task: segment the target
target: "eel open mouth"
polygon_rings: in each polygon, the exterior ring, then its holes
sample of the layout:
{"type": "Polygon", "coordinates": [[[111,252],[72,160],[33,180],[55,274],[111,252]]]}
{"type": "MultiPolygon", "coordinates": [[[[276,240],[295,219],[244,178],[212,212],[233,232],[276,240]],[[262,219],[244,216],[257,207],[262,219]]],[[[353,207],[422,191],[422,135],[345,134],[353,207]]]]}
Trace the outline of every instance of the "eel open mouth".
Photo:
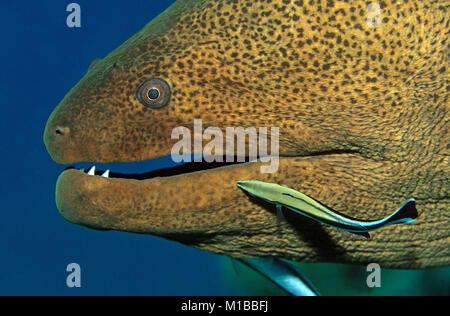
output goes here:
{"type": "MultiPolygon", "coordinates": [[[[192,157],[191,162],[176,164],[172,162],[170,165],[164,163],[161,168],[155,169],[155,163],[152,161],[137,162],[137,164],[142,164],[142,166],[131,168],[129,172],[111,171],[112,169],[116,170],[127,164],[112,164],[110,169],[99,169],[94,165],[86,170],[84,168],[80,168],[79,170],[89,176],[98,176],[109,179],[149,180],[154,178],[163,177],[182,176],[197,172],[205,172],[209,170],[217,169],[242,164],[248,164],[254,162],[260,161],[261,157],[252,160],[248,157],[224,156],[218,161],[209,162],[202,158],[202,160],[198,162],[192,157]],[[142,170],[151,170],[143,173],[142,170]]],[[[305,159],[315,157],[326,157],[334,155],[340,155],[357,154],[357,151],[327,151],[325,152],[319,152],[310,154],[306,156],[291,157],[289,158],[305,159]]],[[[73,169],[76,167],[69,167],[65,170],[73,169]]],[[[165,159],[170,157],[161,157],[165,159]]]]}
{"type": "MultiPolygon", "coordinates": [[[[238,162],[236,158],[231,159],[232,162],[227,162],[226,158],[223,158],[223,162],[207,162],[203,160],[200,162],[189,162],[181,164],[175,164],[172,166],[164,166],[158,169],[154,168],[155,163],[149,162],[143,162],[144,165],[148,165],[148,167],[143,166],[140,170],[135,170],[138,168],[130,168],[131,172],[111,171],[112,170],[120,170],[122,166],[113,165],[110,169],[99,169],[94,165],[88,169],[80,168],[79,171],[90,176],[98,176],[109,179],[118,179],[141,180],[149,180],[154,178],[163,177],[181,176],[186,174],[231,166],[245,163],[249,163],[248,158],[246,161],[238,162]],[[152,171],[142,172],[140,171],[146,169],[150,169],[152,171]]],[[[74,169],[76,167],[69,167],[65,170],[74,169]]]]}
{"type": "MultiPolygon", "coordinates": [[[[87,170],[68,167],[58,178],[56,190],[56,201],[58,209],[65,219],[71,222],[93,228],[118,230],[139,233],[161,234],[173,231],[180,231],[205,230],[202,223],[207,220],[213,227],[230,220],[227,216],[219,217],[220,213],[215,214],[216,219],[205,217],[201,213],[206,212],[213,216],[214,209],[220,208],[232,201],[245,196],[236,186],[237,180],[261,178],[260,169],[261,162],[247,162],[193,162],[169,168],[163,168],[142,173],[133,172],[129,173],[118,172],[92,166],[87,170]]],[[[117,169],[124,169],[125,164],[117,164],[117,169]]]]}
{"type": "MultiPolygon", "coordinates": [[[[317,170],[329,170],[338,166],[345,169],[350,163],[361,164],[357,160],[366,159],[357,155],[344,153],[329,153],[304,157],[280,157],[278,171],[274,173],[261,174],[261,166],[268,164],[260,161],[226,163],[192,162],[170,168],[164,168],[142,173],[125,173],[92,167],[87,171],[68,168],[58,178],[56,192],[56,202],[59,211],[68,221],[93,228],[162,235],[173,233],[184,233],[216,231],[241,231],[242,225],[253,226],[253,220],[246,218],[250,214],[256,212],[275,221],[277,216],[267,211],[263,212],[235,185],[238,181],[255,179],[260,181],[275,182],[298,186],[299,182],[314,182],[308,177],[317,170]]],[[[117,169],[123,168],[122,164],[117,164],[117,169]]]]}

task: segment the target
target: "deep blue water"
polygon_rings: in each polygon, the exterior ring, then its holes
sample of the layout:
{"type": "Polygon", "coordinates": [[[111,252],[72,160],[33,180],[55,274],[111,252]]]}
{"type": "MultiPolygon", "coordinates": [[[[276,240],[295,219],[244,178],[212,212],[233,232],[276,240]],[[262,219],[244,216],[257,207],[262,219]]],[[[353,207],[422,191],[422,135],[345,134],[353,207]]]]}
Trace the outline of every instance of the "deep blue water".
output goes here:
{"type": "MultiPolygon", "coordinates": [[[[98,232],[67,223],[58,213],[54,201],[55,181],[64,167],[52,162],[42,143],[42,133],[49,114],[68,91],[84,74],[93,58],[103,57],[139,30],[149,21],[173,2],[166,0],[113,0],[103,1],[79,0],[82,10],[82,28],[72,30],[66,26],[66,7],[69,1],[34,1],[16,0],[0,2],[0,25],[2,46],[0,50],[1,136],[0,156],[2,165],[0,234],[0,294],[51,295],[129,294],[146,295],[212,295],[245,294],[240,288],[224,281],[223,258],[154,237],[112,232],[98,232]],[[66,286],[66,266],[73,262],[80,264],[82,271],[82,289],[71,289],[66,286]]],[[[432,278],[429,273],[430,287],[437,293],[448,291],[448,279],[442,283],[442,273],[432,278]],[[433,282],[438,282],[439,288],[434,287],[433,282]]],[[[330,284],[338,293],[341,287],[337,284],[330,284]]],[[[168,162],[160,159],[161,165],[168,162]]]]}
{"type": "Polygon", "coordinates": [[[67,223],[58,213],[54,201],[55,181],[64,167],[53,163],[42,142],[42,133],[49,114],[68,91],[84,74],[93,58],[103,57],[138,31],[149,21],[170,5],[174,1],[162,0],[157,1],[141,0],[78,1],[82,9],[82,28],[72,30],[66,26],[66,7],[71,1],[0,1],[0,25],[2,44],[0,52],[1,68],[1,129],[2,141],[1,152],[3,172],[0,184],[2,201],[0,227],[0,294],[60,294],[64,295],[83,294],[201,295],[230,293],[230,289],[223,286],[218,277],[221,268],[217,263],[219,257],[155,237],[112,232],[97,232],[67,223]],[[66,265],[72,262],[80,264],[82,271],[82,289],[69,289],[66,285],[66,265]]]}

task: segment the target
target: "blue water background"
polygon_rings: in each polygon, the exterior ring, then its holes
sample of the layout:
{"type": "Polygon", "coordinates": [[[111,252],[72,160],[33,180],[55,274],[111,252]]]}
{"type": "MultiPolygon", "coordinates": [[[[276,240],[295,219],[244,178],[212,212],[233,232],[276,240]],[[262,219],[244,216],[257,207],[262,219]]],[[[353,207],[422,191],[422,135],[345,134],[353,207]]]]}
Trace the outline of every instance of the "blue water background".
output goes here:
{"type": "MultiPolygon", "coordinates": [[[[42,133],[49,114],[69,90],[84,74],[93,58],[103,57],[138,31],[150,20],[170,5],[174,1],[128,0],[93,1],[89,0],[78,1],[82,9],[82,28],[73,30],[66,26],[66,7],[69,1],[34,1],[0,1],[0,19],[1,45],[0,53],[1,133],[0,157],[2,165],[0,235],[0,295],[24,294],[31,295],[220,295],[260,293],[253,283],[254,292],[242,290],[246,283],[227,279],[226,275],[232,273],[223,258],[155,237],[113,232],[98,232],[68,223],[58,214],[54,200],[55,181],[64,167],[52,162],[42,143],[42,133]],[[82,289],[71,289],[66,286],[66,266],[73,262],[80,264],[82,271],[82,289]]],[[[448,269],[443,272],[422,275],[415,272],[418,279],[427,279],[431,290],[425,293],[448,293],[448,279],[443,281],[441,276],[448,276],[448,269]]],[[[330,276],[316,271],[331,271],[329,265],[321,269],[311,265],[305,268],[314,274],[320,284],[320,278],[330,280],[330,276]]],[[[341,294],[342,283],[330,284],[321,282],[341,294]]],[[[162,167],[170,162],[163,159],[158,161],[162,167]]],[[[352,268],[346,267],[344,273],[351,274],[352,268]]],[[[395,286],[391,293],[401,294],[402,289],[395,291],[395,286]]],[[[416,281],[419,287],[426,283],[416,281]]]]}
{"type": "Polygon", "coordinates": [[[155,237],[112,232],[97,232],[67,223],[58,213],[54,201],[55,181],[64,167],[52,162],[42,143],[42,133],[49,114],[68,91],[84,74],[93,58],[103,57],[138,31],[148,22],[170,5],[174,1],[125,1],[121,0],[101,1],[78,1],[82,9],[82,28],[72,30],[66,26],[66,7],[71,1],[0,1],[0,25],[2,44],[0,52],[1,68],[1,133],[2,137],[1,152],[3,172],[0,183],[2,203],[0,225],[0,295],[11,294],[42,294],[79,295],[100,294],[176,295],[223,294],[230,293],[217,281],[220,270],[216,256],[155,237]],[[82,289],[69,289],[66,285],[66,265],[72,262],[80,264],[82,271],[82,289]]]}

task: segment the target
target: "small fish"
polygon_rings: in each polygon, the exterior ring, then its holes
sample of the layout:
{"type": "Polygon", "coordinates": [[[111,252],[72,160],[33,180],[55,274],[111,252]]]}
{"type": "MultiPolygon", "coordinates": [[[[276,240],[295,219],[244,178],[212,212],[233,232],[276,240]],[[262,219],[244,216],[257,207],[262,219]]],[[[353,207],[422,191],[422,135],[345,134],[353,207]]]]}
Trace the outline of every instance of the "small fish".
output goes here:
{"type": "Polygon", "coordinates": [[[282,214],[282,207],[285,207],[297,213],[327,225],[340,229],[365,236],[366,238],[370,238],[369,232],[389,225],[404,223],[412,223],[418,216],[414,199],[408,200],[401,208],[391,215],[382,220],[366,222],[357,220],[339,213],[326,206],[312,198],[302,193],[287,187],[272,183],[251,180],[249,181],[238,181],[237,186],[250,194],[276,205],[278,214],[282,214]]]}
{"type": "Polygon", "coordinates": [[[292,265],[284,261],[277,258],[235,258],[234,260],[238,261],[264,276],[288,294],[294,296],[320,296],[320,294],[306,277],[292,265]]]}

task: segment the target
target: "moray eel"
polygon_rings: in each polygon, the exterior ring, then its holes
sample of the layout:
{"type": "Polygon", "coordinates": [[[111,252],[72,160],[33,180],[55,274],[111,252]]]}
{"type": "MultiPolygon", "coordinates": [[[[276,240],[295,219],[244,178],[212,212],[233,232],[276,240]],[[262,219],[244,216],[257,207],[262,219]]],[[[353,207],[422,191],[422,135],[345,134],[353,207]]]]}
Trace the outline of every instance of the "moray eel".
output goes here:
{"type": "Polygon", "coordinates": [[[279,127],[279,167],[277,173],[260,173],[261,162],[211,167],[206,164],[191,164],[202,170],[146,179],[115,178],[113,169],[109,178],[94,176],[73,169],[64,171],[57,180],[56,201],[59,212],[70,222],[92,228],[156,235],[207,251],[237,257],[278,257],[296,261],[364,264],[375,262],[386,268],[419,268],[443,266],[450,264],[448,127],[449,1],[381,0],[378,14],[365,1],[291,0],[179,0],[123,44],[103,59],[94,61],[81,81],[70,90],[48,119],[44,135],[46,148],[55,162],[65,164],[80,162],[111,163],[143,161],[169,155],[176,140],[171,139],[172,129],[183,126],[192,130],[194,119],[203,119],[203,126],[225,127],[279,127]],[[286,221],[279,223],[273,206],[252,200],[236,186],[236,182],[248,179],[285,184],[353,217],[363,220],[385,217],[406,199],[414,198],[421,217],[412,225],[394,225],[377,232],[371,240],[287,214],[286,221]]]}

